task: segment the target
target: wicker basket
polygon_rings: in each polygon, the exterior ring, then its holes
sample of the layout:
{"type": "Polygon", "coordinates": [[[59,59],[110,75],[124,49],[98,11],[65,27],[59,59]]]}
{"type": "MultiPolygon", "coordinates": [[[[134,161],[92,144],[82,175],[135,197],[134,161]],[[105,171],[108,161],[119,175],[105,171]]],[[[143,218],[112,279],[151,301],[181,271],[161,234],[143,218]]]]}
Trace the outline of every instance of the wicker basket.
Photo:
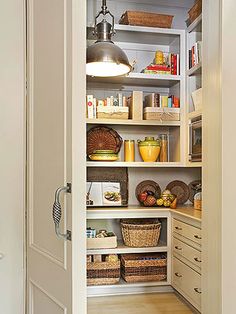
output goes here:
{"type": "Polygon", "coordinates": [[[115,284],[119,282],[120,278],[120,261],[116,262],[88,262],[87,265],[87,285],[106,285],[115,284]]]}
{"type": "Polygon", "coordinates": [[[168,15],[152,13],[139,11],[126,11],[121,17],[119,23],[120,24],[130,25],[141,26],[153,27],[166,28],[171,28],[172,24],[173,17],[172,15],[168,15]]]}
{"type": "Polygon", "coordinates": [[[121,220],[120,225],[121,223],[121,228],[123,240],[125,245],[131,247],[152,247],[157,246],[159,241],[161,228],[161,223],[156,219],[148,219],[138,220],[132,219],[128,219],[126,220],[121,220]]]}
{"type": "Polygon", "coordinates": [[[197,0],[193,6],[188,12],[189,16],[189,20],[191,24],[202,12],[202,0],[197,0]]]}
{"type": "Polygon", "coordinates": [[[157,281],[161,281],[167,279],[167,258],[165,254],[159,253],[153,254],[127,254],[121,256],[121,274],[126,282],[138,282],[157,281]]]}

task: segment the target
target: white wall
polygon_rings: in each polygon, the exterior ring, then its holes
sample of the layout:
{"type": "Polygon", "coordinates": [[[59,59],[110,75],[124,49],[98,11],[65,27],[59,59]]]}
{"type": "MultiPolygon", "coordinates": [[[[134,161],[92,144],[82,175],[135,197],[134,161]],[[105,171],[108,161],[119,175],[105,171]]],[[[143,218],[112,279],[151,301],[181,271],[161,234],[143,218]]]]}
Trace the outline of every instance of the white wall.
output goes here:
{"type": "Polygon", "coordinates": [[[234,99],[232,99],[232,93],[235,89],[235,83],[236,63],[231,61],[232,53],[236,48],[236,37],[235,33],[236,27],[236,21],[235,16],[236,8],[236,4],[235,0],[222,0],[222,153],[222,237],[222,314],[232,314],[236,313],[235,306],[236,278],[235,264],[236,266],[236,238],[235,233],[236,209],[234,201],[230,201],[235,198],[235,187],[236,167],[235,158],[236,154],[235,143],[235,126],[236,104],[234,99]]]}
{"type": "Polygon", "coordinates": [[[24,32],[23,23],[23,16],[24,0],[1,0],[0,3],[0,96],[0,197],[0,252],[4,254],[3,258],[0,262],[0,313],[5,314],[23,314],[23,296],[24,292],[23,281],[23,199],[23,189],[24,185],[23,168],[24,153],[23,149],[24,121],[24,88],[23,84],[24,64],[23,36],[24,32]]]}

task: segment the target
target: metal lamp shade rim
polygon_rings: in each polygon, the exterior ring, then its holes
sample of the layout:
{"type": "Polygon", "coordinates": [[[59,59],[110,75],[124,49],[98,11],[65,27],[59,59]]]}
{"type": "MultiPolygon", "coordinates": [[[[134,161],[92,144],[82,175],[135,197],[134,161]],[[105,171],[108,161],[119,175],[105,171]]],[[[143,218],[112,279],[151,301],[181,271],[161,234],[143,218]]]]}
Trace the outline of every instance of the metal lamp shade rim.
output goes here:
{"type": "MultiPolygon", "coordinates": [[[[87,48],[87,64],[98,63],[107,63],[111,64],[122,65],[126,67],[128,71],[124,71],[126,72],[118,75],[122,75],[126,74],[130,72],[132,68],[124,51],[119,47],[112,42],[111,41],[107,42],[101,42],[97,41],[92,45],[87,48]]],[[[88,75],[94,75],[89,73],[88,73],[88,75]]],[[[112,75],[110,76],[114,76],[116,75],[112,75]]]]}

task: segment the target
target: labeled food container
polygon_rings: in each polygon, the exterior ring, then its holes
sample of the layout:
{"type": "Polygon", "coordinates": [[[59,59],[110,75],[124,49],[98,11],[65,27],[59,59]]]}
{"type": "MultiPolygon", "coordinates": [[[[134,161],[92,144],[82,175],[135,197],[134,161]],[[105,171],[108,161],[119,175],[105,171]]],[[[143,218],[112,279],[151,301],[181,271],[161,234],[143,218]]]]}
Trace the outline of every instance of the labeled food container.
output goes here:
{"type": "Polygon", "coordinates": [[[160,140],[158,139],[155,140],[154,137],[145,137],[145,139],[144,141],[138,140],[138,145],[140,154],[144,162],[155,162],[159,156],[160,152],[160,140]]]}

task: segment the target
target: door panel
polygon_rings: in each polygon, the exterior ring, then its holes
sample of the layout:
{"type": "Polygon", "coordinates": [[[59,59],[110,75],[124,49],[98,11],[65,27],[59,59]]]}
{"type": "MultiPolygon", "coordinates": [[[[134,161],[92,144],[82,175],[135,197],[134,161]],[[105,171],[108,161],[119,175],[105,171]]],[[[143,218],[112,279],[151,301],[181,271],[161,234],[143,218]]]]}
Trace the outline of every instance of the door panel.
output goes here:
{"type": "Polygon", "coordinates": [[[85,117],[85,106],[79,106],[84,100],[86,95],[85,56],[85,5],[82,0],[28,0],[27,5],[28,18],[27,23],[27,73],[28,77],[27,110],[28,137],[27,144],[27,198],[28,216],[27,277],[28,299],[28,314],[35,314],[47,313],[54,314],[67,313],[86,314],[86,231],[86,214],[85,191],[86,181],[85,140],[86,136],[85,117]],[[52,215],[52,208],[55,192],[58,187],[65,186],[72,182],[72,193],[61,193],[60,200],[63,214],[60,224],[60,230],[63,234],[68,230],[72,230],[72,242],[60,239],[56,235],[52,215]],[[76,114],[76,119],[72,115],[76,114]]]}

